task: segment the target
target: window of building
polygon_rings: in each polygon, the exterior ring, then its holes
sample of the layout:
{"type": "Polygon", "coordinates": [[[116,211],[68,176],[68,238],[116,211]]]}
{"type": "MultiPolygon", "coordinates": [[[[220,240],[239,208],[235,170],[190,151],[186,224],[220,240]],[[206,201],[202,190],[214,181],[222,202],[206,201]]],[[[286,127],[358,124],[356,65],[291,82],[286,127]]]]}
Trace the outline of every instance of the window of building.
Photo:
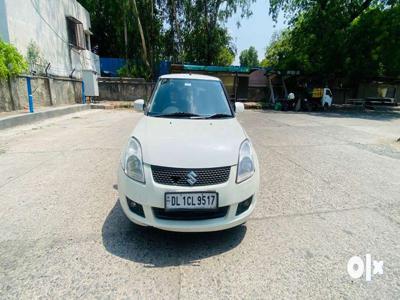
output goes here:
{"type": "Polygon", "coordinates": [[[80,49],[86,49],[86,42],[85,35],[82,22],[72,17],[67,17],[67,22],[68,38],[69,44],[73,47],[80,49]]]}
{"type": "Polygon", "coordinates": [[[86,48],[87,50],[91,50],[91,43],[90,39],[91,37],[89,33],[85,33],[86,41],[86,48]]]}

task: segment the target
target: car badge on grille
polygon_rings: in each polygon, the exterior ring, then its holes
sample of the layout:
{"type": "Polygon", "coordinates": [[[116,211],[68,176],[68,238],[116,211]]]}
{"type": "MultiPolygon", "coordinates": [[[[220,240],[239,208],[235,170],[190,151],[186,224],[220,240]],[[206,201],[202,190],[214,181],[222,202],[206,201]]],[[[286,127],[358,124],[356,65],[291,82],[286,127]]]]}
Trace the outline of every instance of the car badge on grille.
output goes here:
{"type": "Polygon", "coordinates": [[[198,175],[193,171],[190,171],[186,176],[186,180],[190,185],[194,185],[197,181],[197,179],[198,175]]]}

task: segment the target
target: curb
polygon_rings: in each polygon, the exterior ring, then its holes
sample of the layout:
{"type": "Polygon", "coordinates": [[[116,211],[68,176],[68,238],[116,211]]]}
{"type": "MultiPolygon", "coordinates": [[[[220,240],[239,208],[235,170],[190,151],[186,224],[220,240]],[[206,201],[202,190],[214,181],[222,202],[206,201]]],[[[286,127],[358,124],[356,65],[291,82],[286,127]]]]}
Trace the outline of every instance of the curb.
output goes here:
{"type": "Polygon", "coordinates": [[[91,109],[107,109],[105,110],[112,109],[124,109],[128,108],[129,109],[133,108],[133,103],[108,103],[104,104],[98,103],[92,103],[91,105],[91,109]]]}
{"type": "Polygon", "coordinates": [[[22,125],[24,125],[51,118],[52,118],[68,114],[90,109],[90,105],[82,104],[76,104],[71,106],[65,107],[56,108],[51,110],[39,112],[22,114],[23,115],[16,115],[7,117],[0,119],[0,130],[22,125]]]}
{"type": "Polygon", "coordinates": [[[245,109],[254,110],[258,110],[267,109],[268,107],[265,103],[261,102],[242,102],[244,105],[245,109]]]}

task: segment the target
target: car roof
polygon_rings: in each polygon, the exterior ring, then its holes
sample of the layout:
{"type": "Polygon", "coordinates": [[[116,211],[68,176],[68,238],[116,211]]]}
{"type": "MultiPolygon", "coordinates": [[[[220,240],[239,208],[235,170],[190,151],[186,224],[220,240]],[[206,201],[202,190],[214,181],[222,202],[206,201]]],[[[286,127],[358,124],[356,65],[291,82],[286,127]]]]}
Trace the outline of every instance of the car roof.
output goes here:
{"type": "Polygon", "coordinates": [[[207,80],[220,81],[220,79],[219,78],[205,75],[197,74],[193,74],[187,73],[185,74],[169,74],[160,76],[160,79],[188,79],[203,80],[207,80]]]}

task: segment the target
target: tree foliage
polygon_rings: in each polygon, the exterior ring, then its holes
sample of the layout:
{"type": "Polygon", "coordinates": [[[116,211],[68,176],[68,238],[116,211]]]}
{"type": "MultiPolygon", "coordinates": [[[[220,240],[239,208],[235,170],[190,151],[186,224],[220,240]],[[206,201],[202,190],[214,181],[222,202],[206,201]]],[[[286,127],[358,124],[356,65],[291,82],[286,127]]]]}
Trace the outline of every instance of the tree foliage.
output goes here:
{"type": "Polygon", "coordinates": [[[348,50],[348,54],[346,58],[344,68],[354,77],[364,77],[389,76],[393,77],[400,76],[400,4],[394,7],[389,9],[372,8],[362,16],[353,21],[346,46],[348,50]],[[357,45],[351,42],[357,40],[357,45]]]}
{"type": "Polygon", "coordinates": [[[335,1],[323,0],[271,0],[270,14],[276,19],[279,12],[283,11],[290,24],[289,28],[275,35],[267,47],[264,64],[280,69],[296,69],[308,74],[317,74],[325,78],[336,76],[354,78],[384,76],[399,76],[400,41],[398,37],[400,32],[400,14],[398,1],[356,0],[339,0],[335,1]]]}
{"type": "Polygon", "coordinates": [[[151,73],[159,60],[168,59],[175,63],[188,63],[214,65],[218,64],[229,65],[233,61],[236,50],[225,26],[227,19],[240,10],[242,18],[251,16],[251,4],[256,0],[122,0],[118,1],[112,0],[77,0],[90,12],[92,23],[93,38],[92,47],[98,46],[98,55],[108,57],[124,57],[130,60],[129,65],[123,70],[135,70],[139,72],[151,73]]]}
{"type": "Polygon", "coordinates": [[[235,55],[235,48],[229,35],[225,27],[225,23],[232,14],[240,10],[242,17],[248,17],[252,14],[250,8],[254,0],[180,0],[176,1],[166,1],[166,8],[169,16],[167,19],[169,28],[167,38],[166,56],[171,57],[173,62],[187,62],[200,64],[213,65],[218,64],[221,57],[229,52],[235,55]],[[174,45],[173,50],[167,45],[174,45]],[[177,4],[171,6],[169,2],[177,4]]]}
{"type": "Polygon", "coordinates": [[[41,75],[45,74],[45,69],[48,63],[42,56],[42,52],[38,45],[32,40],[29,44],[27,48],[26,59],[28,63],[31,74],[35,73],[41,75]]]}
{"type": "Polygon", "coordinates": [[[8,77],[13,77],[19,75],[28,71],[28,65],[24,58],[18,51],[15,47],[9,44],[4,42],[0,38],[0,79],[4,79],[8,77]]]}
{"type": "Polygon", "coordinates": [[[240,63],[241,66],[250,67],[256,67],[259,65],[258,56],[257,52],[254,46],[252,46],[248,48],[250,49],[246,49],[241,52],[239,57],[240,63]]]}
{"type": "MultiPolygon", "coordinates": [[[[129,60],[129,64],[134,64],[138,67],[134,69],[143,71],[142,77],[151,72],[159,58],[163,31],[162,28],[162,12],[157,7],[157,3],[152,0],[121,0],[117,1],[113,0],[78,0],[89,12],[91,16],[92,30],[94,34],[92,40],[92,48],[96,48],[99,55],[103,57],[112,57],[125,58],[129,60]]],[[[130,66],[125,69],[132,69],[130,66]]]]}
{"type": "Polygon", "coordinates": [[[225,47],[221,49],[215,59],[215,64],[218,65],[225,66],[231,66],[235,58],[235,51],[228,47],[225,47]]]}

